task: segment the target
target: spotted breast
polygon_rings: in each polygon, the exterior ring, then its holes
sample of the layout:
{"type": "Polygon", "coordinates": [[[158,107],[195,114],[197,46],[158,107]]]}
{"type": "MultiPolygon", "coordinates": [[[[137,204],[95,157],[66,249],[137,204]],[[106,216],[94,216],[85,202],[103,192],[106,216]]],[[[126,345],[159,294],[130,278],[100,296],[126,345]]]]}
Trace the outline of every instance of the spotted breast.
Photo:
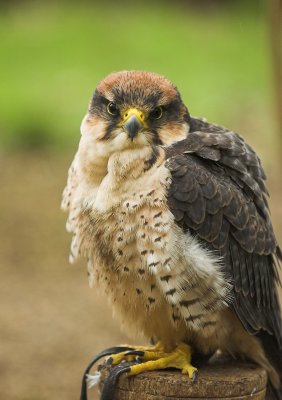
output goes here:
{"type": "MultiPolygon", "coordinates": [[[[167,167],[162,148],[145,148],[126,150],[112,155],[109,159],[105,175],[95,190],[88,188],[86,182],[84,193],[71,194],[73,198],[77,198],[76,214],[70,216],[69,227],[74,233],[71,254],[74,259],[81,254],[87,258],[90,282],[103,289],[112,304],[113,309],[127,329],[129,325],[138,332],[142,332],[148,337],[155,337],[166,342],[181,340],[187,336],[187,329],[197,330],[205,328],[210,330],[216,323],[217,311],[225,307],[227,303],[230,289],[221,273],[220,260],[199,245],[196,239],[176,225],[174,218],[167,205],[166,193],[170,180],[170,173],[167,167]]],[[[82,188],[83,173],[77,161],[75,169],[82,188]]]]}

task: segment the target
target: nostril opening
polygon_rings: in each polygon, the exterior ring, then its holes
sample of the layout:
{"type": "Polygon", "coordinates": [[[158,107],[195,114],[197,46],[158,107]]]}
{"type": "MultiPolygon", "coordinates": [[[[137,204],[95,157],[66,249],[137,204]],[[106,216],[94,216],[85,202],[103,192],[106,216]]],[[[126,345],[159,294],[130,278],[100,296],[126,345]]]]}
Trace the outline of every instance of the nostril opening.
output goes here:
{"type": "Polygon", "coordinates": [[[128,113],[125,113],[125,117],[129,116],[128,115],[128,113]]]}

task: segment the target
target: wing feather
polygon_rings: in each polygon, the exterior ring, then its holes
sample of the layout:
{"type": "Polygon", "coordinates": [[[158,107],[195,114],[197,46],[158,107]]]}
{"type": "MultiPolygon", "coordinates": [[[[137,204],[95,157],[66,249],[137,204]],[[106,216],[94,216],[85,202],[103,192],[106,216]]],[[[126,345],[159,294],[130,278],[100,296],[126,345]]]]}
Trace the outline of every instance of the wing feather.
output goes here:
{"type": "Polygon", "coordinates": [[[245,328],[252,334],[257,334],[262,329],[274,335],[282,347],[282,325],[277,293],[275,286],[278,282],[277,267],[281,258],[281,253],[274,235],[269,215],[267,200],[268,193],[265,184],[265,175],[258,157],[239,135],[226,129],[192,118],[191,131],[186,139],[165,148],[167,159],[166,165],[171,172],[172,179],[168,194],[168,204],[178,223],[184,230],[188,230],[202,241],[205,246],[217,251],[224,260],[226,276],[232,275],[234,287],[234,298],[233,307],[245,328]]]}

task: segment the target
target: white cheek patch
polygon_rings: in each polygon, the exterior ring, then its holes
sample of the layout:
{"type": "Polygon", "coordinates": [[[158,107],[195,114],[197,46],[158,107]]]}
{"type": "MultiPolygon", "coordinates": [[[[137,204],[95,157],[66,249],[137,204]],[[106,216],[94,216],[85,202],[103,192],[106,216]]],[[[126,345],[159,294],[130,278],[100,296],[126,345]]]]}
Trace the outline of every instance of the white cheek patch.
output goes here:
{"type": "Polygon", "coordinates": [[[149,145],[149,142],[146,136],[146,132],[141,132],[131,141],[125,131],[120,127],[112,130],[110,137],[107,139],[103,139],[105,134],[107,125],[105,121],[92,119],[87,113],[82,121],[80,131],[81,129],[82,140],[89,148],[89,152],[91,147],[93,152],[94,152],[99,156],[105,157],[109,157],[112,153],[128,149],[132,149],[140,147],[149,145]]]}
{"type": "Polygon", "coordinates": [[[97,121],[88,114],[86,114],[82,121],[80,128],[81,134],[82,135],[90,135],[97,140],[101,139],[104,135],[105,134],[106,124],[103,120],[99,120],[97,121]]]}
{"type": "Polygon", "coordinates": [[[113,138],[112,141],[110,138],[110,147],[112,151],[120,151],[127,147],[126,144],[128,141],[128,137],[126,133],[120,128],[118,129],[113,130],[112,134],[111,134],[113,138]]]}

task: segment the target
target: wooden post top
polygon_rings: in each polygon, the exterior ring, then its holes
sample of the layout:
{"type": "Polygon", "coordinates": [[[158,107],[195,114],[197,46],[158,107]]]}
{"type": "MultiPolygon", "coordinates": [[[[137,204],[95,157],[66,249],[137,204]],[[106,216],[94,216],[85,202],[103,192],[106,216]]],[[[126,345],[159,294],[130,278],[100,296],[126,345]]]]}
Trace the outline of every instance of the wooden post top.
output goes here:
{"type": "MultiPolygon", "coordinates": [[[[162,400],[215,399],[228,400],[226,399],[239,400],[264,400],[265,396],[267,380],[267,375],[264,369],[253,364],[231,361],[226,362],[216,362],[201,368],[196,382],[194,383],[189,379],[187,375],[183,375],[180,371],[169,370],[148,372],[132,377],[121,376],[116,385],[115,395],[113,400],[162,400]]],[[[103,367],[102,373],[101,388],[108,371],[103,367]]]]}

